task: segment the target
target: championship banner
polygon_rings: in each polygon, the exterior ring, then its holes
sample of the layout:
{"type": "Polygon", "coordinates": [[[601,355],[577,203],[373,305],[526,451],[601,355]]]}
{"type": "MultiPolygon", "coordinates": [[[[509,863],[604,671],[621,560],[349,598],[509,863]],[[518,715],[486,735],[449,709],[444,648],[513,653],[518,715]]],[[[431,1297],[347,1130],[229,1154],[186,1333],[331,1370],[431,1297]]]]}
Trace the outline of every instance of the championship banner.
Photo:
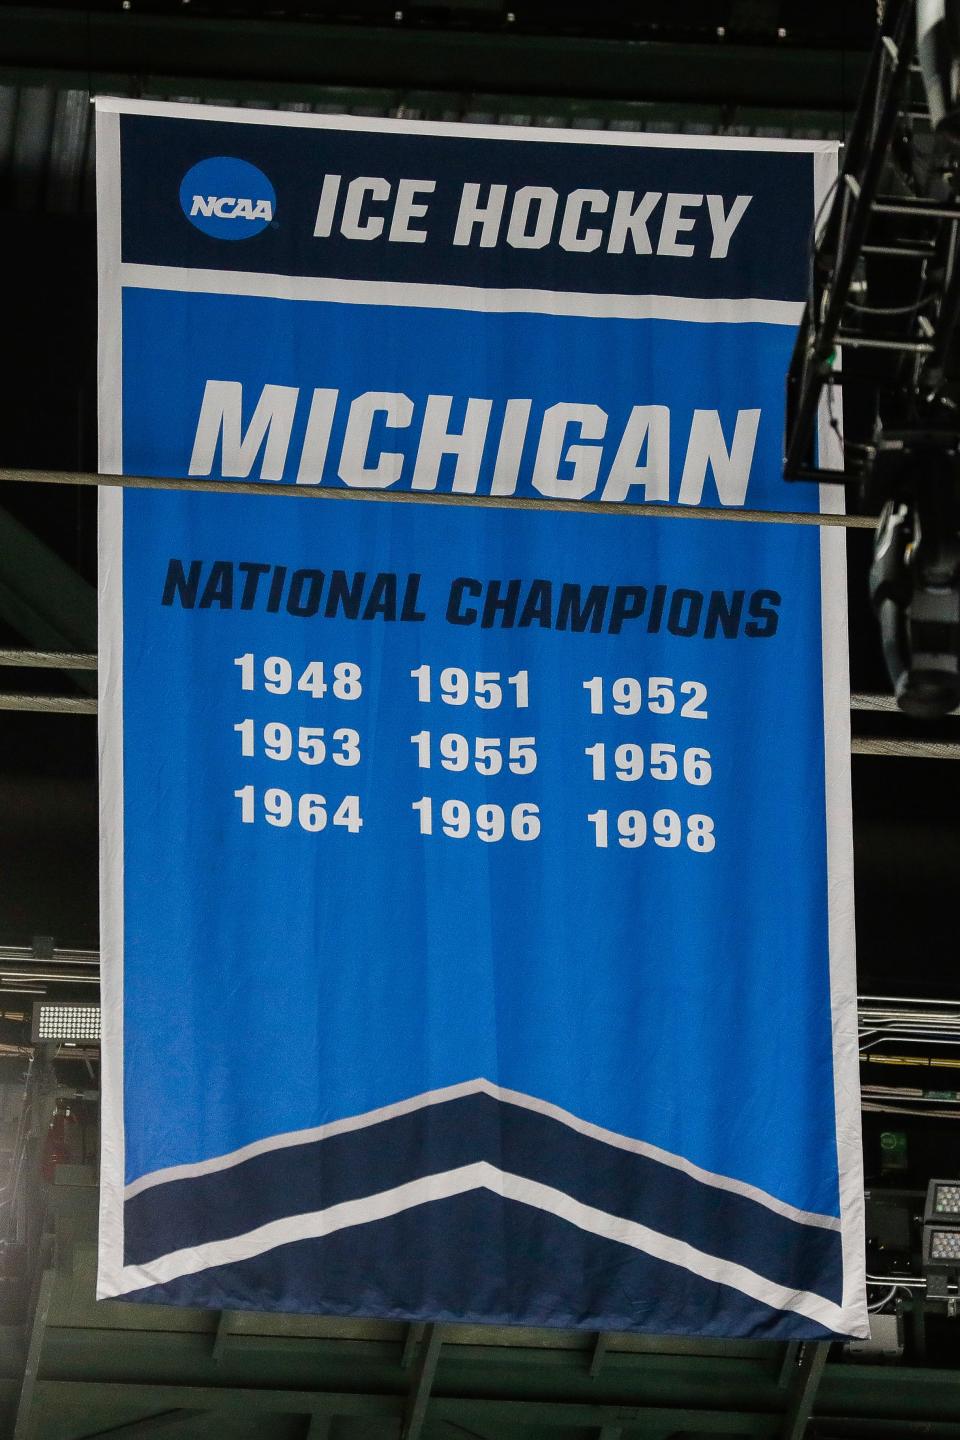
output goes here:
{"type": "Polygon", "coordinates": [[[780,480],[784,376],[802,305],[814,216],[836,173],[835,146],[817,143],[437,124],[105,100],[98,102],[101,469],[129,475],[239,482],[236,494],[144,489],[101,490],[101,717],[104,1094],[99,1296],[184,1305],[788,1339],[866,1334],[854,971],[844,544],[841,528],[729,518],[743,512],[815,510],[819,492],[780,480]],[[242,493],[244,481],[299,487],[288,494],[242,493]]]}

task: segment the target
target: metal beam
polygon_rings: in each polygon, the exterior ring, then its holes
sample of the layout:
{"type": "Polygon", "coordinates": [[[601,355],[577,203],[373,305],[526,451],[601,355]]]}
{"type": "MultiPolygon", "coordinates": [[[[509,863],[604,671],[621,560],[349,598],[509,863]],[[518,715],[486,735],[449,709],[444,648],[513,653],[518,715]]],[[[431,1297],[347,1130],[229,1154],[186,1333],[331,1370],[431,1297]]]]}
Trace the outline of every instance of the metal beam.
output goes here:
{"type": "Polygon", "coordinates": [[[195,1410],[177,1409],[87,1434],[80,1440],[142,1440],[142,1437],[153,1436],[162,1432],[167,1433],[204,1412],[195,1410]]]}
{"type": "MultiPolygon", "coordinates": [[[[894,713],[898,709],[894,695],[889,694],[858,692],[851,692],[851,709],[874,713],[894,713]]],[[[793,1344],[799,1342],[787,1342],[793,1344]]]]}
{"type": "MultiPolygon", "coordinates": [[[[882,713],[901,713],[893,695],[888,693],[862,692],[853,692],[851,696],[851,709],[860,711],[882,713]]],[[[960,718],[960,707],[948,712],[948,717],[960,718]]]]}
{"type": "Polygon", "coordinates": [[[0,467],[0,482],[168,491],[253,495],[341,502],[361,501],[400,504],[455,506],[488,509],[496,508],[601,515],[607,517],[641,517],[651,519],[716,520],[743,523],[765,523],[876,530],[879,517],[857,514],[758,510],[743,508],[619,502],[613,506],[602,501],[558,499],[522,496],[505,497],[451,492],[403,491],[290,484],[278,482],[124,475],[86,472],[0,467]]]}
{"type": "Polygon", "coordinates": [[[230,1310],[221,1310],[218,1314],[211,1349],[211,1355],[215,1362],[219,1362],[222,1358],[229,1338],[231,1318],[234,1312],[230,1310]]]}
{"type": "MultiPolygon", "coordinates": [[[[925,758],[960,761],[960,742],[945,742],[897,738],[855,737],[851,741],[851,753],[889,757],[925,758]]],[[[13,711],[75,715],[96,715],[98,701],[93,697],[75,697],[0,693],[0,711],[13,711]]],[[[409,1357],[405,1351],[404,1365],[409,1364],[409,1357]]]]}
{"type": "Polygon", "coordinates": [[[28,1440],[31,1428],[31,1410],[37,1383],[41,1351],[55,1283],[55,1271],[47,1270],[41,1275],[24,1372],[17,1408],[12,1440],[28,1440]]]}
{"type": "Polygon", "coordinates": [[[188,89],[190,98],[213,103],[258,105],[267,108],[308,105],[339,113],[370,113],[401,118],[521,123],[536,119],[549,126],[572,125],[603,129],[613,122],[626,121],[634,128],[708,133],[770,133],[807,138],[812,134],[838,139],[843,135],[845,111],[838,106],[827,110],[735,105],[725,103],[699,104],[692,100],[668,102],[583,95],[558,96],[547,93],[511,95],[488,90],[455,93],[438,87],[444,77],[434,76],[429,87],[318,84],[308,81],[290,82],[257,80],[238,73],[228,77],[191,76],[189,82],[175,75],[140,75],[0,65],[0,85],[66,92],[73,102],[91,92],[140,98],[146,90],[157,99],[183,100],[188,89]]]}
{"type": "Polygon", "coordinates": [[[21,649],[0,649],[0,667],[19,668],[47,668],[97,670],[97,655],[93,653],[81,653],[58,651],[45,651],[21,649]]]}
{"type": "Polygon", "coordinates": [[[161,1413],[180,1408],[244,1418],[249,1423],[253,1417],[271,1415],[322,1417],[343,1416],[370,1421],[392,1418],[399,1423],[404,1413],[405,1399],[399,1395],[283,1389],[270,1386],[228,1386],[218,1383],[191,1386],[133,1381],[121,1383],[111,1380],[83,1380],[42,1379],[37,1387],[46,1408],[55,1413],[80,1414],[107,1400],[119,1410],[150,1407],[161,1413]]]}
{"type": "Polygon", "coordinates": [[[460,94],[488,90],[525,97],[533,87],[551,95],[703,104],[768,106],[786,110],[846,110],[860,89],[868,58],[865,53],[813,48],[619,39],[585,34],[524,34],[509,24],[477,31],[380,24],[332,24],[184,14],[178,17],[145,13],[19,5],[0,9],[0,50],[7,66],[75,69],[79,54],[85,58],[87,72],[108,71],[137,75],[146,89],[153,74],[183,77],[242,77],[255,81],[320,85],[436,89],[439,75],[445,88],[460,94]]]}
{"type": "Polygon", "coordinates": [[[797,1341],[786,1342],[778,1379],[778,1386],[783,1389],[790,1388],[798,1362],[801,1343],[797,1341]]]}
{"type": "MultiPolygon", "coordinates": [[[[95,671],[98,667],[98,654],[0,648],[0,668],[44,668],[77,669],[95,671]]],[[[850,699],[851,709],[856,711],[900,714],[894,695],[874,692],[852,692],[850,699]]],[[[950,711],[948,717],[960,718],[960,708],[950,711]]]]}
{"type": "MultiPolygon", "coordinates": [[[[706,1432],[739,1436],[776,1436],[781,1433],[783,1413],[726,1406],[722,1409],[537,1400],[509,1400],[436,1396],[430,1400],[430,1426],[449,1420],[478,1432],[499,1435],[508,1427],[538,1426],[599,1431],[605,1426],[624,1429],[706,1432]]],[[[294,1391],[271,1387],[181,1386],[172,1384],[99,1382],[44,1379],[37,1384],[46,1408],[64,1413],[77,1413],[109,1396],[115,1404],[170,1409],[180,1406],[248,1418],[259,1414],[340,1416],[359,1419],[401,1419],[407,1414],[408,1398],[387,1394],[301,1390],[294,1391]]]]}
{"type": "Polygon", "coordinates": [[[408,1369],[412,1363],[426,1331],[426,1324],[422,1322],[410,1322],[407,1326],[400,1358],[401,1368],[408,1369]]]}
{"type": "Polygon", "coordinates": [[[829,1343],[803,1343],[800,1350],[790,1388],[790,1398],[781,1433],[783,1440],[802,1440],[812,1413],[817,1391],[829,1352],[829,1343]]]}
{"type": "Polygon", "coordinates": [[[927,758],[939,760],[960,760],[960,743],[888,737],[852,737],[851,750],[853,754],[884,756],[896,756],[912,758],[927,758]]]}
{"type": "Polygon", "coordinates": [[[53,713],[77,715],[95,715],[97,711],[97,701],[95,697],[75,697],[0,693],[0,711],[17,711],[37,713],[53,713]]]}
{"type": "MultiPolygon", "coordinates": [[[[52,668],[97,671],[99,657],[94,653],[78,653],[13,649],[0,649],[0,668],[52,668]]],[[[894,695],[853,691],[850,698],[851,711],[900,714],[894,695]]],[[[27,703],[57,708],[62,697],[32,696],[2,696],[0,700],[0,708],[27,708],[27,703]],[[20,707],[14,703],[19,699],[26,703],[20,707]]],[[[881,738],[854,737],[854,753],[887,753],[872,747],[895,742],[881,738]]],[[[933,754],[931,746],[936,747],[940,742],[907,742],[916,748],[909,753],[933,754]]],[[[418,1336],[422,1333],[423,1327],[413,1324],[408,1333],[418,1336]]],[[[960,718],[960,707],[950,712],[946,718],[960,718]]],[[[88,708],[69,713],[93,713],[88,708]]],[[[410,1363],[408,1355],[402,1363],[410,1363]]],[[[936,758],[946,758],[938,753],[936,758]]],[[[890,753],[906,753],[901,750],[890,753]]]]}
{"type": "Polygon", "coordinates": [[[599,1374],[608,1346],[609,1341],[607,1332],[598,1332],[594,1344],[588,1370],[589,1375],[593,1379],[599,1374]]]}
{"type": "Polygon", "coordinates": [[[836,1417],[824,1415],[817,1418],[817,1432],[825,1437],[835,1434],[847,1440],[893,1440],[938,1440],[955,1440],[960,1436],[960,1420],[942,1422],[899,1417],[888,1420],[848,1416],[836,1417]]]}
{"type": "Polygon", "coordinates": [[[418,1440],[421,1434],[442,1344],[442,1327],[438,1324],[429,1324],[426,1328],[413,1374],[401,1434],[401,1440],[418,1440]]]}
{"type": "MultiPolygon", "coordinates": [[[[361,1420],[398,1436],[407,1403],[397,1366],[398,1346],[382,1337],[360,1341],[311,1336],[238,1334],[231,1343],[231,1372],[226,1375],[209,1361],[209,1334],[99,1328],[111,1319],[94,1308],[92,1298],[84,1308],[89,1328],[49,1327],[35,1407],[42,1410],[49,1429],[73,1414],[95,1414],[116,1423],[133,1415],[187,1408],[244,1418],[252,1430],[259,1414],[266,1434],[276,1414],[305,1429],[308,1416],[340,1419],[345,1434],[361,1420]],[[144,1377],[154,1374],[194,1376],[205,1355],[207,1380],[188,1386],[153,1384],[144,1377]],[[81,1382],[47,1378],[68,1374],[99,1377],[81,1382]],[[318,1363],[328,1389],[316,1391],[318,1363]],[[280,1388],[295,1375],[297,1388],[280,1388]],[[243,1376],[243,1389],[230,1382],[243,1376]]],[[[469,1440],[510,1435],[526,1427],[580,1431],[595,1438],[603,1426],[664,1438],[677,1433],[780,1436],[790,1398],[776,1383],[774,1347],[749,1360],[610,1350],[609,1382],[588,1380],[584,1351],[567,1336],[563,1349],[552,1349],[549,1337],[532,1344],[461,1345],[452,1326],[451,1369],[431,1397],[424,1434],[469,1440]],[[483,1399],[477,1393],[494,1373],[499,1398],[483,1399]]],[[[827,1364],[817,1395],[817,1425],[829,1435],[825,1416],[856,1417],[864,1435],[891,1434],[900,1418],[939,1436],[960,1435],[955,1369],[827,1364]]],[[[210,1421],[211,1435],[230,1429],[210,1421]]]]}
{"type": "Polygon", "coordinates": [[[332,1416],[315,1414],[307,1419],[306,1427],[303,1436],[303,1440],[331,1440],[334,1420],[332,1416]]]}

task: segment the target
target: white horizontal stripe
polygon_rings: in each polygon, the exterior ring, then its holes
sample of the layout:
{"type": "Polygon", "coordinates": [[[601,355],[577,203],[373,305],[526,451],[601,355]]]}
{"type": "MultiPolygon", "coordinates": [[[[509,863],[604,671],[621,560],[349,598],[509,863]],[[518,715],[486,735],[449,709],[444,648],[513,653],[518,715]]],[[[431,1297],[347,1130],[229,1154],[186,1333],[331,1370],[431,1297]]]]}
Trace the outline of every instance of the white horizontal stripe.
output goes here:
{"type": "Polygon", "coordinates": [[[566,127],[506,125],[471,122],[433,121],[291,112],[98,96],[95,101],[97,111],[267,126],[495,140],[668,149],[818,153],[837,153],[838,142],[834,140],[701,134],[692,135],[580,129],[566,127]]]}
{"type": "Polygon", "coordinates": [[[535,313],[548,315],[637,320],[650,319],[711,323],[758,323],[797,326],[804,303],[756,298],[700,298],[680,296],[615,294],[487,287],[278,275],[263,273],[135,264],[127,262],[121,266],[121,284],[127,288],[361,305],[460,310],[488,313],[535,313]]]}
{"type": "Polygon", "coordinates": [[[800,1209],[747,1182],[711,1172],[676,1154],[588,1122],[548,1101],[493,1084],[483,1077],[424,1093],[381,1108],[311,1128],[262,1139],[223,1155],[199,1162],[163,1168],[138,1178],[125,1188],[126,1200],[154,1186],[222,1171],[272,1151],[318,1142],[330,1137],[363,1129],[432,1106],[480,1093],[548,1117],[588,1137],[679,1170],[701,1183],[743,1196],[795,1222],[833,1230],[841,1228],[839,1218],[800,1209]]]}
{"type": "Polygon", "coordinates": [[[720,1258],[638,1223],[585,1205],[558,1189],[509,1173],[482,1161],[392,1188],[379,1194],[265,1224],[245,1234],[171,1252],[144,1265],[123,1267],[117,1295],[150,1285],[162,1285],[209,1268],[240,1263],[284,1244],[325,1237],[350,1227],[381,1220],[429,1202],[481,1188],[565,1220],[581,1230],[621,1244],[677,1266],[701,1278],[730,1287],[771,1308],[797,1313],[828,1329],[843,1333],[845,1322],[843,1308],[820,1296],[780,1285],[742,1265],[720,1258]]]}

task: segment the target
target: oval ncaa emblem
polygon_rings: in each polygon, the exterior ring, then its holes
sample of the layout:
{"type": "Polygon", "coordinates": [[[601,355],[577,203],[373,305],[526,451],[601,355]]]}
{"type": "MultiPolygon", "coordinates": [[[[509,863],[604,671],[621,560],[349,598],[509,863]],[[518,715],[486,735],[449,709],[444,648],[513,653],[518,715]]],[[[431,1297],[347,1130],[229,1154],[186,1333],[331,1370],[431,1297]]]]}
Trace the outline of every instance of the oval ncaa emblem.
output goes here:
{"type": "Polygon", "coordinates": [[[214,238],[225,240],[241,240],[253,237],[272,223],[277,205],[273,186],[264,173],[251,163],[235,157],[219,156],[202,160],[189,169],[180,184],[179,199],[184,215],[195,228],[214,238]]]}

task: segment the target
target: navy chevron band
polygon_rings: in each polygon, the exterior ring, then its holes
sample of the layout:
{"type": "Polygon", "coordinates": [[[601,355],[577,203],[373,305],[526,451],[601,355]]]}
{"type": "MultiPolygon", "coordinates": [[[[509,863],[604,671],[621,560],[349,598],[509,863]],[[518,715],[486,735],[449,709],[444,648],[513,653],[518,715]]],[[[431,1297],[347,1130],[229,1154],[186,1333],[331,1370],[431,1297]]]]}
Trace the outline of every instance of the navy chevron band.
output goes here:
{"type": "Polygon", "coordinates": [[[580,1132],[539,1111],[480,1090],[433,1103],[358,1128],[273,1148],[218,1169],[149,1186],[128,1198],[125,1205],[125,1264],[139,1267],[175,1250],[204,1246],[295,1215],[322,1211],[482,1161],[501,1171],[534,1181],[597,1210],[632,1221],[752,1271],[778,1284],[841,1303],[841,1235],[824,1224],[802,1223],[734,1190],[707,1183],[672,1165],[580,1132]]]}
{"type": "Polygon", "coordinates": [[[522,1311],[530,1323],[593,1330],[648,1329],[654,1319],[660,1334],[729,1335],[732,1322],[743,1337],[807,1340],[829,1339],[833,1331],[806,1316],[781,1310],[729,1287],[584,1231],[553,1216],[481,1189],[440,1200],[371,1224],[356,1225],[326,1237],[286,1244],[250,1258],[126,1293],[126,1299],[171,1304],[260,1309],[266,1301],[272,1309],[340,1315],[372,1314],[400,1320],[429,1319],[505,1323],[522,1311]]]}

